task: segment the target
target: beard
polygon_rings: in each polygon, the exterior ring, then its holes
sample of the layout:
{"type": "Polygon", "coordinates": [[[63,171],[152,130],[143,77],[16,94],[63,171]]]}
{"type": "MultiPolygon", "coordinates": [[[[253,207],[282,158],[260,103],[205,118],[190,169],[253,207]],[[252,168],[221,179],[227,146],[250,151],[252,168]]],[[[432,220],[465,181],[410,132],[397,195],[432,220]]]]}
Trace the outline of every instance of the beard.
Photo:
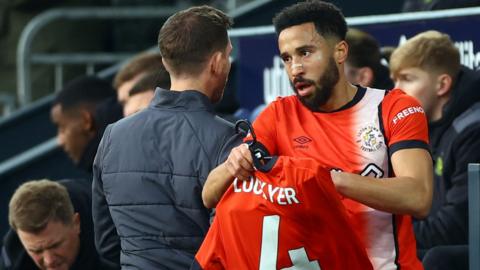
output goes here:
{"type": "Polygon", "coordinates": [[[295,93],[302,104],[310,110],[313,111],[318,111],[321,106],[327,103],[331,96],[333,91],[333,89],[339,80],[339,72],[337,67],[332,57],[330,57],[327,68],[324,73],[319,79],[318,82],[300,77],[295,78],[291,83],[295,93]],[[299,83],[301,82],[307,83],[315,86],[313,93],[308,96],[300,96],[296,88],[295,87],[295,83],[299,83]]]}

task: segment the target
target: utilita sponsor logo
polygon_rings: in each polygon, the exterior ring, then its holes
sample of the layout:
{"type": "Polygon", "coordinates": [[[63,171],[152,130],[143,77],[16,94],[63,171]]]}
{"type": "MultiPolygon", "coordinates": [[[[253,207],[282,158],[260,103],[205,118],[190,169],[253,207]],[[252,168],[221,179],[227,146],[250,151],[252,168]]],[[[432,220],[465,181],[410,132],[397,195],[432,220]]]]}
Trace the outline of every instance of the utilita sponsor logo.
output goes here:
{"type": "Polygon", "coordinates": [[[263,78],[263,84],[264,102],[267,104],[273,101],[280,96],[285,96],[292,95],[293,91],[282,61],[279,56],[274,56],[273,61],[273,67],[264,69],[263,78]]]}
{"type": "Polygon", "coordinates": [[[475,52],[474,47],[474,42],[471,40],[465,40],[467,41],[463,41],[455,42],[455,46],[459,49],[460,55],[460,59],[462,64],[472,69],[478,70],[480,67],[480,52],[475,52]]]}

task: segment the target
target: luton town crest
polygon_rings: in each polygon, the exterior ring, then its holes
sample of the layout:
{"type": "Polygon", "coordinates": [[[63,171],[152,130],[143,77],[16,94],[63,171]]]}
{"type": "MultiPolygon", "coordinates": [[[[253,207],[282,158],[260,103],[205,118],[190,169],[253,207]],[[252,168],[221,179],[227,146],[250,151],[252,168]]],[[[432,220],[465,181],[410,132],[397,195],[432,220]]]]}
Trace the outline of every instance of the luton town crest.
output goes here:
{"type": "Polygon", "coordinates": [[[379,129],[372,125],[368,125],[368,126],[361,128],[357,134],[357,142],[362,150],[368,152],[372,152],[377,150],[381,148],[384,144],[383,136],[379,129]]]}

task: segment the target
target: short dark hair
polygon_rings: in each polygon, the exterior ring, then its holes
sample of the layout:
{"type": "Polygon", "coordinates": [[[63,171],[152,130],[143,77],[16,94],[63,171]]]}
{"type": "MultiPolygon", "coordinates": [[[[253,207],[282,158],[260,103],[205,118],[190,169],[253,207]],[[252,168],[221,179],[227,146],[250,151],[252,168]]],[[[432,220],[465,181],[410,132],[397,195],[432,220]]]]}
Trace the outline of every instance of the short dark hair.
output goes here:
{"type": "Polygon", "coordinates": [[[88,104],[95,105],[103,101],[108,98],[116,95],[115,91],[112,87],[110,83],[97,77],[93,76],[81,76],[74,79],[66,84],[63,88],[57,95],[54,101],[53,100],[53,105],[61,104],[62,110],[75,108],[80,105],[88,104]]]}
{"type": "Polygon", "coordinates": [[[324,37],[334,37],[344,41],[347,30],[347,26],[343,13],[334,5],[327,2],[316,0],[307,1],[301,2],[285,8],[273,18],[273,22],[277,35],[285,29],[293,26],[311,22],[314,23],[317,32],[324,37]]]}
{"type": "Polygon", "coordinates": [[[379,45],[377,41],[374,37],[367,33],[358,29],[350,28],[346,35],[346,41],[349,46],[349,53],[347,59],[347,61],[351,66],[359,68],[362,67],[369,67],[374,70],[381,64],[381,54],[379,45]]]}
{"type": "Polygon", "coordinates": [[[162,59],[161,55],[157,52],[145,52],[139,54],[135,56],[126,63],[121,68],[114,77],[113,86],[116,90],[125,82],[133,79],[138,75],[143,73],[147,73],[153,71],[163,68],[162,59]]]}
{"type": "Polygon", "coordinates": [[[160,30],[158,38],[158,43],[161,55],[169,67],[169,71],[177,74],[186,73],[191,73],[198,74],[204,68],[202,64],[216,51],[224,51],[228,43],[228,35],[227,30],[232,26],[233,22],[226,14],[219,10],[209,6],[205,6],[194,7],[178,12],[171,16],[164,24],[160,30]]]}
{"type": "Polygon", "coordinates": [[[169,74],[165,69],[155,72],[151,72],[142,77],[132,88],[129,93],[129,96],[133,96],[140,93],[155,90],[156,86],[165,89],[170,89],[170,79],[169,74]]]}

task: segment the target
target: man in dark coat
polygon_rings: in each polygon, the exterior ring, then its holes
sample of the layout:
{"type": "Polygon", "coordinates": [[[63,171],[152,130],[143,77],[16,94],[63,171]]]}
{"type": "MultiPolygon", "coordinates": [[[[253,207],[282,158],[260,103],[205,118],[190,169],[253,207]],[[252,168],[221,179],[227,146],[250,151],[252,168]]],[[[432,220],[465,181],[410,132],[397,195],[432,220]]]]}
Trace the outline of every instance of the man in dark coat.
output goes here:
{"type": "Polygon", "coordinates": [[[3,240],[2,257],[3,262],[0,269],[11,270],[49,269],[56,267],[73,270],[87,270],[106,269],[100,266],[99,258],[94,246],[93,225],[91,211],[91,186],[89,181],[83,180],[64,180],[57,182],[46,180],[28,182],[19,187],[11,199],[10,205],[9,218],[12,228],[5,236],[3,240]],[[53,225],[61,229],[52,231],[48,230],[53,225]]]}
{"type": "Polygon", "coordinates": [[[120,119],[123,115],[121,106],[116,99],[116,92],[108,82],[93,76],[81,76],[67,83],[57,95],[53,103],[51,110],[51,116],[52,120],[58,129],[57,138],[59,144],[78,167],[91,175],[93,162],[97,149],[104,131],[107,125],[120,119]]]}
{"type": "Polygon", "coordinates": [[[380,47],[376,39],[366,32],[353,28],[349,28],[346,36],[346,40],[349,46],[349,53],[345,65],[345,73],[347,78],[351,83],[373,88],[389,90],[393,88],[393,83],[389,76],[389,72],[388,67],[383,64],[380,47]]]}
{"type": "MultiPolygon", "coordinates": [[[[433,247],[463,245],[468,245],[468,208],[467,171],[468,163],[480,163],[480,94],[480,74],[460,65],[460,58],[458,50],[447,35],[436,31],[428,31],[419,34],[409,40],[394,51],[391,58],[390,65],[392,74],[398,87],[417,98],[422,105],[429,119],[429,134],[434,162],[434,195],[430,215],[425,219],[415,221],[414,226],[418,247],[426,252],[433,247]]],[[[463,256],[455,255],[464,267],[468,266],[467,254],[463,256]]],[[[439,254],[460,254],[460,252],[443,252],[445,248],[433,250],[439,254]]],[[[458,265],[444,264],[445,269],[463,269],[458,265]]],[[[463,250],[468,253],[468,249],[452,247],[452,251],[463,250]]],[[[427,257],[429,262],[436,261],[431,254],[427,257]]],[[[454,261],[454,258],[447,261],[454,261]]]]}
{"type": "Polygon", "coordinates": [[[225,160],[231,148],[241,142],[231,124],[215,115],[212,105],[222,98],[230,67],[229,58],[232,48],[227,32],[232,22],[222,11],[206,6],[200,6],[181,11],[171,16],[160,30],[159,45],[165,67],[170,74],[171,90],[157,88],[152,102],[148,108],[107,127],[97,153],[93,168],[93,215],[96,245],[103,262],[118,268],[129,269],[188,269],[209,227],[211,212],[203,206],[201,195],[203,185],[210,171],[225,160]]]}

